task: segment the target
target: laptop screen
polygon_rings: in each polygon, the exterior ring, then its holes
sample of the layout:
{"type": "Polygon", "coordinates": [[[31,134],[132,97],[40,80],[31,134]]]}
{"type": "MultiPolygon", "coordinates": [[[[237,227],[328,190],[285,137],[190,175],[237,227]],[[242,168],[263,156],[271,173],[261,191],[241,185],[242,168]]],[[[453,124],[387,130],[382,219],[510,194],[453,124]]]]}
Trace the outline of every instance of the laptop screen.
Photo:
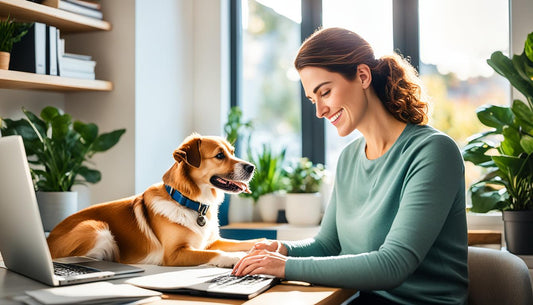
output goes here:
{"type": "Polygon", "coordinates": [[[6,267],[10,270],[51,285],[57,285],[53,275],[53,268],[52,261],[47,244],[38,208],[33,185],[22,139],[20,136],[0,137],[0,249],[6,267]]]}

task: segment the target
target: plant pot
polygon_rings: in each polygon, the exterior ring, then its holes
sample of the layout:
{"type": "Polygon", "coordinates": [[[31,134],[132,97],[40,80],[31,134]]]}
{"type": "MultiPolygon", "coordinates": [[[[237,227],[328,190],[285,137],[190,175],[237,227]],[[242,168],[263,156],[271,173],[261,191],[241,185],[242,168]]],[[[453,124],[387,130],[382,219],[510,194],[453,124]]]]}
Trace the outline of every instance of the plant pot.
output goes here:
{"type": "Polygon", "coordinates": [[[0,69],[8,70],[9,68],[10,57],[10,53],[6,52],[0,52],[0,69]]]}
{"type": "Polygon", "coordinates": [[[504,211],[503,214],[504,228],[507,250],[513,254],[524,255],[529,255],[533,254],[533,235],[530,233],[533,232],[533,210],[529,210],[527,211],[504,211]]]}
{"type": "Polygon", "coordinates": [[[284,207],[285,201],[285,197],[286,197],[284,193],[269,193],[271,194],[266,194],[260,197],[257,202],[262,221],[265,222],[269,222],[276,223],[278,216],[278,211],[284,207]]]}
{"type": "Polygon", "coordinates": [[[322,198],[321,193],[317,192],[318,193],[288,193],[286,199],[286,217],[289,224],[303,226],[312,226],[317,225],[320,223],[322,216],[322,198]]]}
{"type": "Polygon", "coordinates": [[[231,195],[230,200],[228,216],[228,220],[230,224],[233,223],[252,222],[253,220],[254,207],[254,203],[252,198],[244,198],[237,195],[231,195]]]}
{"type": "Polygon", "coordinates": [[[40,213],[45,233],[49,232],[59,223],[67,217],[78,211],[78,196],[77,192],[42,192],[40,191],[36,193],[40,213]]]}

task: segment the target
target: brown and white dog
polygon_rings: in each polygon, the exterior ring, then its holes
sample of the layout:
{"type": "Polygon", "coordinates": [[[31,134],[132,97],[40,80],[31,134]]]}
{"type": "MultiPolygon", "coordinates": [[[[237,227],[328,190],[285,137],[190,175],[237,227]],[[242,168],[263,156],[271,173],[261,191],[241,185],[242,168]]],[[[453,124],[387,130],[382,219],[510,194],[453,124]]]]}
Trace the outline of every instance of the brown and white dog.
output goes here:
{"type": "Polygon", "coordinates": [[[85,256],[124,263],[133,263],[181,266],[208,264],[224,267],[231,267],[259,240],[239,241],[223,239],[219,237],[218,208],[224,197],[224,192],[231,193],[249,192],[247,184],[253,175],[254,169],[253,165],[234,156],[234,149],[227,141],[220,137],[210,137],[193,134],[187,138],[173,154],[176,163],[164,174],[162,183],[153,185],[139,195],[115,201],[94,205],[68,217],[53,229],[47,240],[53,258],[72,256],[85,256]]]}

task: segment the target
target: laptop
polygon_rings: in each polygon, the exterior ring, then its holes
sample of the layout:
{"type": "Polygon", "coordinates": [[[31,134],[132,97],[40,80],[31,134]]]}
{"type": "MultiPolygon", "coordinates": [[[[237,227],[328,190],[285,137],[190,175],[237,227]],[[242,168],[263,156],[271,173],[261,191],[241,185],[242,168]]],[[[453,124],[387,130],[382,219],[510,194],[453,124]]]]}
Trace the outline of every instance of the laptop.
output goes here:
{"type": "Polygon", "coordinates": [[[58,286],[74,284],[132,276],[144,271],[142,268],[118,263],[98,260],[86,257],[74,257],[64,258],[52,261],[39,212],[34,189],[22,139],[19,135],[15,136],[0,137],[0,251],[7,269],[51,286],[58,286]]]}
{"type": "Polygon", "coordinates": [[[279,282],[279,279],[268,275],[250,275],[238,277],[231,274],[232,269],[206,266],[200,266],[198,267],[187,267],[180,270],[150,275],[128,279],[125,283],[148,289],[169,293],[180,293],[203,296],[240,299],[250,299],[260,294],[279,282]]]}

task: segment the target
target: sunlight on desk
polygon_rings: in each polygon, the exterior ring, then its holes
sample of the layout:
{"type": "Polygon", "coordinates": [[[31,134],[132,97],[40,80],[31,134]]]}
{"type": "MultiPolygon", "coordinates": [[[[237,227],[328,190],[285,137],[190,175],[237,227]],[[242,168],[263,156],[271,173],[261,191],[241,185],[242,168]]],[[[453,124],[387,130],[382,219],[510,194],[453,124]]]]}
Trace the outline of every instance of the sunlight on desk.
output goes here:
{"type": "Polygon", "coordinates": [[[281,305],[285,304],[289,305],[328,304],[340,304],[358,291],[356,290],[344,289],[328,287],[310,287],[290,285],[277,285],[256,297],[250,300],[220,299],[183,295],[176,294],[163,296],[163,300],[149,304],[151,305],[168,304],[182,305],[203,304],[213,304],[228,305],[232,304],[261,305],[270,304],[281,305]]]}

